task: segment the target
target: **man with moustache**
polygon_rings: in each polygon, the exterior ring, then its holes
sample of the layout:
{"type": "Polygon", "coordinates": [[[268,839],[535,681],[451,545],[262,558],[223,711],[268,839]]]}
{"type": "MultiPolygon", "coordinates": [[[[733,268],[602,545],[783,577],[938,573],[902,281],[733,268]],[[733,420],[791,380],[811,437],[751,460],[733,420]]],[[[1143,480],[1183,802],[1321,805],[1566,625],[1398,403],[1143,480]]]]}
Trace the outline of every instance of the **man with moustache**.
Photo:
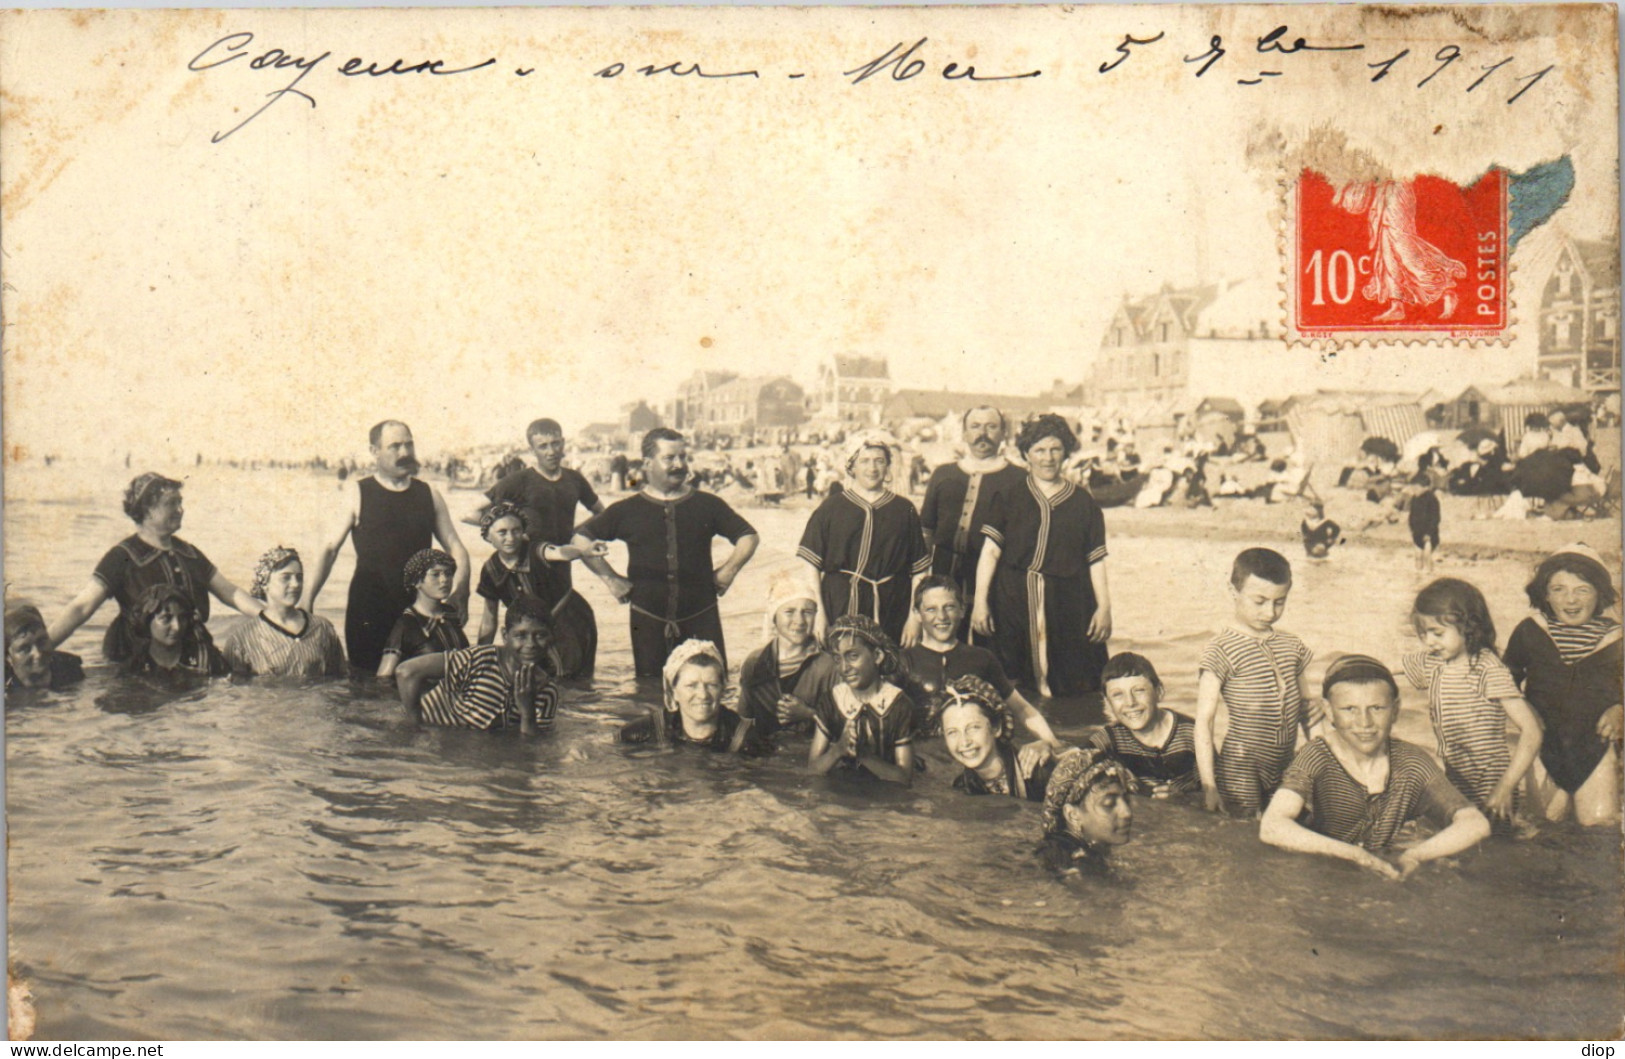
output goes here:
{"type": "Polygon", "coordinates": [[[444,500],[437,490],[415,477],[419,469],[410,428],[402,422],[387,419],[370,428],[369,446],[376,465],[373,474],[345,486],[346,502],[343,517],[322,549],[310,576],[302,608],[312,613],[318,596],[346,539],[354,533],[356,564],[350,585],[345,618],[346,647],[351,668],[368,673],[376,672],[393,625],[415,596],[403,583],[402,573],[408,558],[437,540],[456,562],[452,598],[460,622],[466,618],[471,563],[444,500]]]}
{"type": "Polygon", "coordinates": [[[585,556],[581,560],[604,581],[616,599],[630,607],[630,630],[636,674],[640,677],[659,676],[670,650],[687,639],[709,640],[725,653],[718,602],[756,550],[760,539],[754,528],[716,495],[691,488],[686,441],[678,431],[662,427],[649,431],[641,441],[646,480],[642,490],[617,502],[579,527],[572,543],[587,550],[594,541],[622,540],[628,545],[627,577],[616,574],[604,558],[585,556]],[[720,567],[712,567],[712,542],[719,535],[734,543],[734,549],[720,567]]]}
{"type": "MultiPolygon", "coordinates": [[[[1001,491],[1012,486],[1023,487],[1027,471],[1010,463],[1001,452],[1008,425],[1002,412],[991,405],[969,408],[962,418],[962,432],[968,454],[958,461],[937,467],[930,476],[920,513],[923,532],[932,552],[931,573],[954,579],[960,586],[963,600],[974,599],[976,570],[984,539],[983,529],[1001,491]]],[[[911,615],[904,636],[905,646],[919,642],[918,617],[911,615]]],[[[968,622],[960,635],[970,637],[968,622]]]]}

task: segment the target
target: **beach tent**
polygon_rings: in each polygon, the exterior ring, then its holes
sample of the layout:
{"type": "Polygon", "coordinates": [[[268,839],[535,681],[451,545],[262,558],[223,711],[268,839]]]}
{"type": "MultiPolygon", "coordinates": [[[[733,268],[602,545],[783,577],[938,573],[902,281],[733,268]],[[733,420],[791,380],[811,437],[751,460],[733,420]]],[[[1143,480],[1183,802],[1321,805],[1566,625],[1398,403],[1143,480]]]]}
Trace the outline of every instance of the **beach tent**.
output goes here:
{"type": "Polygon", "coordinates": [[[1569,405],[1590,405],[1590,396],[1587,392],[1547,379],[1518,379],[1503,386],[1482,388],[1481,392],[1487,404],[1486,414],[1495,416],[1495,420],[1486,425],[1498,425],[1504,432],[1508,452],[1516,452],[1524,431],[1524,420],[1529,414],[1537,412],[1545,414],[1558,407],[1569,405]]]}
{"type": "Polygon", "coordinates": [[[1361,417],[1368,435],[1384,438],[1399,446],[1426,427],[1422,407],[1414,401],[1367,407],[1361,410],[1361,417]]]}
{"type": "Polygon", "coordinates": [[[1423,429],[1422,411],[1411,394],[1321,391],[1314,394],[1292,396],[1282,403],[1282,411],[1292,432],[1296,451],[1305,459],[1317,463],[1342,463],[1355,458],[1367,436],[1383,437],[1401,445],[1423,429]]]}

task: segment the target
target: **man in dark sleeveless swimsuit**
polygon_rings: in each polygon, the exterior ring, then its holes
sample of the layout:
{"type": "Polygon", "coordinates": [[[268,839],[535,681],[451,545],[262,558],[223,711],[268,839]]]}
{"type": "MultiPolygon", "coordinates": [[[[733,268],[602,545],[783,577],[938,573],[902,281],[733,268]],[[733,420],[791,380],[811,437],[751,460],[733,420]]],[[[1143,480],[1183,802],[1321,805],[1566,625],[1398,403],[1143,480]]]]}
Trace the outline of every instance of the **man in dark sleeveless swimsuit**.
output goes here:
{"type": "Polygon", "coordinates": [[[341,521],[320,552],[301,607],[314,613],[314,604],[346,539],[353,533],[357,564],[350,584],[345,621],[346,648],[351,667],[362,672],[375,673],[392,626],[414,596],[403,586],[402,571],[408,557],[437,540],[457,563],[452,597],[461,621],[466,619],[471,564],[442,495],[431,486],[414,477],[419,468],[411,432],[403,422],[385,420],[372,428],[368,438],[375,465],[374,474],[346,486],[346,507],[341,521]]]}

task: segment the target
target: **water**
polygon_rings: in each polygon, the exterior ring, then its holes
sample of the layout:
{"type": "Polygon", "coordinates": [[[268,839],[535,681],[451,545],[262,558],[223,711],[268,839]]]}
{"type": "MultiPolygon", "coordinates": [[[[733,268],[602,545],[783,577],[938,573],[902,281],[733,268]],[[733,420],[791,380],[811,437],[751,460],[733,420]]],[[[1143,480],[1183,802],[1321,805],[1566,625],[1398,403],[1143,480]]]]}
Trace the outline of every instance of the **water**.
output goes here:
{"type": "MultiPolygon", "coordinates": [[[[622,614],[591,577],[583,579],[602,628],[599,687],[569,699],[553,736],[536,741],[404,726],[394,700],[343,683],[303,689],[222,683],[161,703],[96,675],[75,691],[7,710],[10,961],[33,987],[41,1038],[1294,1037],[1598,1037],[1618,1035],[1625,951],[1619,836],[1556,826],[1525,842],[1495,841],[1396,885],[1342,863],[1264,848],[1252,827],[1174,804],[1137,801],[1134,838],[1107,879],[1056,881],[1035,860],[1036,807],[956,795],[940,748],[913,790],[841,788],[801,774],[802,747],[768,760],[615,747],[612,727],[635,710],[622,614]]],[[[1191,708],[1197,651],[1228,606],[1222,587],[1232,542],[1112,538],[1117,649],[1145,650],[1163,670],[1173,705],[1191,708]]],[[[7,578],[54,613],[126,528],[116,504],[125,472],[60,467],[7,472],[7,578]]],[[[187,487],[187,536],[242,584],[258,551],[279,540],[309,548],[339,495],[335,481],[297,473],[201,469],[187,487]]],[[[1397,661],[1413,579],[1407,554],[1349,546],[1335,563],[1300,570],[1284,623],[1320,651],[1363,649],[1397,661]]],[[[758,638],[767,573],[787,563],[806,511],[748,509],[766,543],[722,608],[736,659],[758,638]]],[[[1505,635],[1517,616],[1523,564],[1502,559],[1448,568],[1485,586],[1505,635]]],[[[1423,705],[1408,698],[1399,733],[1428,746],[1423,705]]],[[[93,660],[111,604],[69,646],[93,660]]],[[[322,598],[327,616],[339,620],[349,556],[322,598]]],[[[479,562],[488,551],[471,528],[464,537],[479,562]]],[[[454,511],[468,511],[475,495],[452,492],[454,511]]],[[[1087,711],[1061,709],[1068,731],[1087,711]]]]}

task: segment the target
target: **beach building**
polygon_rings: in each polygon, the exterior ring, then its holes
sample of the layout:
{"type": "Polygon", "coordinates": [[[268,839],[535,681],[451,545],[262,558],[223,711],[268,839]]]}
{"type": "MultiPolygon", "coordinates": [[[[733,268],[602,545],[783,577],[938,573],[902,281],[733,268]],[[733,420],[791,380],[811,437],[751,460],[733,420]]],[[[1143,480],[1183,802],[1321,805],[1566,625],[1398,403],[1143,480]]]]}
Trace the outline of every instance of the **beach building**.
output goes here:
{"type": "Polygon", "coordinates": [[[1539,376],[1596,394],[1620,391],[1620,283],[1618,243],[1575,239],[1559,231],[1555,258],[1541,294],[1539,350],[1536,367],[1539,376]]]}
{"type": "MultiPolygon", "coordinates": [[[[1273,402],[1263,422],[1282,423],[1280,403],[1289,397],[1335,390],[1353,395],[1401,391],[1409,404],[1430,388],[1453,393],[1462,385],[1460,360],[1443,356],[1396,356],[1394,347],[1364,347],[1342,351],[1335,360],[1324,360],[1315,349],[1283,343],[1283,308],[1277,283],[1255,278],[1183,288],[1166,284],[1152,295],[1124,297],[1106,328],[1093,365],[1089,388],[1095,404],[1111,417],[1119,416],[1140,426],[1166,429],[1194,413],[1204,400],[1229,399],[1249,412],[1273,402]]],[[[1475,349],[1474,375],[1487,382],[1501,382],[1529,372],[1533,348],[1475,349]]]]}
{"type": "Polygon", "coordinates": [[[622,425],[626,436],[638,436],[664,424],[661,416],[644,400],[640,400],[622,406],[623,416],[622,425]]]}
{"type": "Polygon", "coordinates": [[[662,410],[662,417],[667,425],[679,430],[692,430],[705,422],[711,393],[737,377],[735,373],[702,369],[697,370],[679,385],[675,396],[664,403],[662,410]]]}
{"type": "Polygon", "coordinates": [[[701,433],[739,436],[760,431],[771,431],[797,427],[806,420],[806,396],[802,387],[787,376],[754,376],[733,378],[706,391],[692,428],[701,433]]]}
{"type": "Polygon", "coordinates": [[[886,357],[851,354],[833,354],[822,359],[818,364],[815,384],[809,396],[809,411],[817,421],[846,428],[878,425],[883,419],[885,405],[894,389],[886,357]]]}
{"type": "Polygon", "coordinates": [[[990,406],[1000,409],[1011,421],[1019,421],[1030,415],[1051,411],[1053,403],[1048,395],[1030,396],[947,390],[901,389],[892,394],[883,407],[881,421],[891,427],[912,420],[941,420],[947,417],[957,418],[973,407],[990,406]]]}

